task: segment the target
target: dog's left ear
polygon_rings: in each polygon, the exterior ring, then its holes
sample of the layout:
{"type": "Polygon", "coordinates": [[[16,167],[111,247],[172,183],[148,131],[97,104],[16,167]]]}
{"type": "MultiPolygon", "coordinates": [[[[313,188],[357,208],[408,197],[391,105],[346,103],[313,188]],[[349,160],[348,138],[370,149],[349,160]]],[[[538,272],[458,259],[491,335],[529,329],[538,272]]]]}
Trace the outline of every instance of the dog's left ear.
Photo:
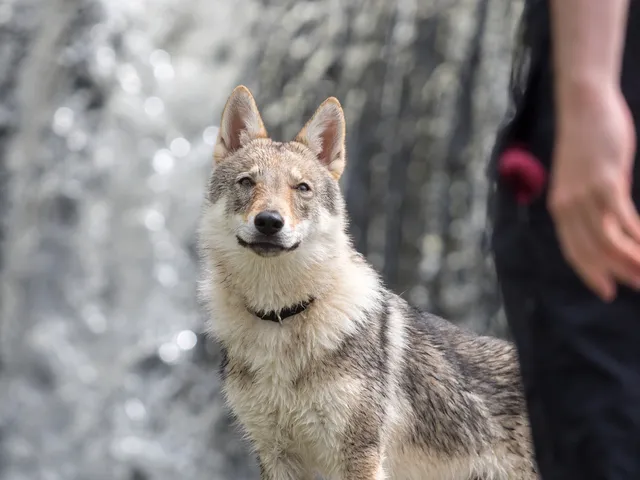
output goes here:
{"type": "Polygon", "coordinates": [[[342,108],[338,100],[334,97],[330,97],[321,104],[312,117],[295,137],[295,141],[304,144],[315,154],[318,159],[330,172],[337,181],[344,171],[346,163],[345,136],[345,120],[342,108]]]}
{"type": "Polygon", "coordinates": [[[267,138],[267,133],[260,115],[255,101],[249,89],[242,85],[238,85],[233,91],[227,101],[223,111],[219,133],[214,152],[214,161],[218,163],[251,141],[257,138],[267,138]]]}

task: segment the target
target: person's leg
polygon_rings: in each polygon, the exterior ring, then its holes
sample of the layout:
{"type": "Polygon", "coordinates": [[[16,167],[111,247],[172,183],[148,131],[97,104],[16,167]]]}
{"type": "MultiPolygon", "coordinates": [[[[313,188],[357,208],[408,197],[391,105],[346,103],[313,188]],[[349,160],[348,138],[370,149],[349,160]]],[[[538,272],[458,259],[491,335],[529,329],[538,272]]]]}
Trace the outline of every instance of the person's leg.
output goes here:
{"type": "Polygon", "coordinates": [[[615,480],[640,479],[640,294],[624,289],[612,304],[604,304],[584,286],[563,259],[548,215],[539,209],[528,219],[515,214],[515,208],[508,194],[502,193],[499,198],[499,213],[495,223],[493,243],[495,259],[508,320],[519,351],[521,366],[539,469],[544,480],[598,479],[615,480]]]}
{"type": "Polygon", "coordinates": [[[539,338],[545,330],[540,322],[531,322],[535,306],[532,291],[533,285],[531,267],[526,249],[528,248],[526,219],[513,203],[502,192],[498,199],[498,208],[497,217],[494,227],[493,248],[497,274],[504,308],[511,334],[517,346],[529,418],[532,428],[532,435],[539,472],[550,472],[554,465],[554,440],[552,432],[548,431],[543,399],[541,395],[545,379],[539,355],[544,354],[536,347],[543,339],[539,338]]]}

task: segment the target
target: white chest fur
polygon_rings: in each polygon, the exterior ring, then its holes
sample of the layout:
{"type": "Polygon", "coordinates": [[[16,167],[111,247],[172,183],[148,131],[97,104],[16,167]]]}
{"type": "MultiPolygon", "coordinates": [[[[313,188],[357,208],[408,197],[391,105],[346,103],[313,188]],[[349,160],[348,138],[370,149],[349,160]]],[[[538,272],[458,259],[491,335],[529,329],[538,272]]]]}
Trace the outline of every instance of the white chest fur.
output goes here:
{"type": "Polygon", "coordinates": [[[306,469],[318,470],[328,474],[338,470],[340,446],[352,408],[361,396],[361,383],[333,368],[325,368],[325,362],[340,344],[340,336],[335,330],[338,325],[353,328],[353,322],[346,315],[327,305],[314,304],[308,311],[285,320],[283,324],[258,319],[250,314],[235,315],[234,326],[245,325],[246,329],[224,330],[229,360],[224,388],[228,403],[256,447],[263,451],[268,448],[275,455],[292,454],[299,458],[306,469]],[[332,324],[334,333],[330,335],[325,329],[332,324]]]}
{"type": "Polygon", "coordinates": [[[380,285],[377,277],[366,264],[352,263],[348,258],[332,260],[341,264],[341,270],[327,265],[330,272],[341,272],[337,275],[320,272],[313,277],[315,286],[320,285],[311,295],[317,299],[305,312],[285,320],[282,325],[257,318],[248,311],[247,305],[254,303],[276,308],[275,299],[267,298],[260,302],[255,302],[259,290],[282,291],[291,296],[288,302],[300,301],[309,290],[302,282],[309,273],[269,275],[269,279],[281,279],[275,285],[254,274],[241,285],[228,285],[228,273],[214,269],[201,291],[209,307],[211,332],[227,350],[229,362],[227,366],[224,388],[228,403],[254,445],[262,454],[267,449],[277,456],[291,451],[308,469],[321,471],[330,477],[339,469],[340,445],[352,411],[361,397],[361,383],[337,369],[325,367],[324,363],[361,324],[368,321],[367,313],[380,308],[380,285]],[[298,279],[296,285],[286,288],[285,279],[298,279]]]}
{"type": "Polygon", "coordinates": [[[342,378],[333,375],[310,382],[286,374],[282,365],[276,359],[271,365],[266,361],[262,370],[248,382],[240,378],[228,377],[225,386],[225,391],[229,404],[243,425],[250,437],[261,449],[271,448],[277,456],[286,453],[298,456],[306,467],[323,471],[328,473],[338,468],[338,455],[341,438],[348,423],[350,406],[358,397],[359,385],[351,379],[342,378]]]}

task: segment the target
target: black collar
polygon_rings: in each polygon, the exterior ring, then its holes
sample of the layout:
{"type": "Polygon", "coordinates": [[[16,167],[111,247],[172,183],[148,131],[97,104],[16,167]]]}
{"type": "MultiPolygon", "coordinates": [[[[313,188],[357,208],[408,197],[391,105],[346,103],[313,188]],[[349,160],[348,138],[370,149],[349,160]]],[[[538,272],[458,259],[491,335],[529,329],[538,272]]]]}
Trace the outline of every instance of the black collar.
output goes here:
{"type": "Polygon", "coordinates": [[[249,311],[254,315],[264,320],[281,323],[285,319],[303,312],[309,307],[314,300],[312,297],[311,299],[277,311],[274,310],[266,312],[262,311],[261,312],[249,311]]]}

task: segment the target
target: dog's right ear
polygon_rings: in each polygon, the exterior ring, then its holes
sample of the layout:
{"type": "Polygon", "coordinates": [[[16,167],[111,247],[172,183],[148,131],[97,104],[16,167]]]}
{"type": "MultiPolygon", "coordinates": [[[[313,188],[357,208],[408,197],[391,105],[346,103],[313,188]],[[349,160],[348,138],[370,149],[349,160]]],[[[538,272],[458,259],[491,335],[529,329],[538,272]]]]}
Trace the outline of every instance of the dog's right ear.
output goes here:
{"type": "Polygon", "coordinates": [[[339,101],[334,97],[330,97],[321,104],[311,118],[297,135],[294,141],[304,144],[315,154],[317,159],[326,167],[334,178],[338,181],[344,170],[346,162],[345,139],[345,120],[343,111],[339,101]]]}
{"type": "Polygon", "coordinates": [[[255,101],[250,91],[244,85],[239,85],[234,89],[226,103],[223,112],[218,137],[214,151],[214,160],[217,164],[256,138],[267,138],[267,133],[260,115],[255,101]]]}

